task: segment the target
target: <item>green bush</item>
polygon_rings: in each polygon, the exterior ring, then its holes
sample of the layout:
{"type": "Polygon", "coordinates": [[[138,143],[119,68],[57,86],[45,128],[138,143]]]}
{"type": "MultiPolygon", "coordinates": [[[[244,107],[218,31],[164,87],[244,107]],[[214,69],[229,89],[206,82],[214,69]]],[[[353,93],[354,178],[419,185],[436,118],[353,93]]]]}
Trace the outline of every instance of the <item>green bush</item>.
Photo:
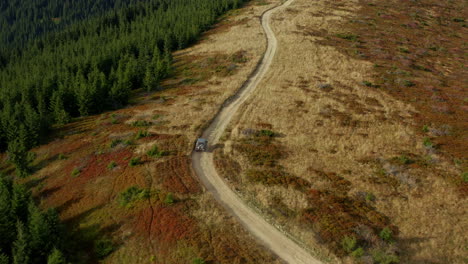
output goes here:
{"type": "Polygon", "coordinates": [[[154,158],[158,158],[166,155],[166,152],[164,151],[160,151],[157,145],[154,145],[147,153],[147,155],[154,158]]]}
{"type": "Polygon", "coordinates": [[[111,148],[113,148],[122,142],[122,140],[120,139],[116,139],[112,140],[112,141],[110,145],[111,148]]]}
{"type": "Polygon", "coordinates": [[[395,264],[399,263],[399,257],[393,254],[388,254],[381,250],[375,250],[372,252],[372,256],[373,260],[379,264],[395,264]]]}
{"type": "Polygon", "coordinates": [[[132,186],[123,191],[119,196],[119,204],[122,206],[128,207],[132,205],[132,203],[138,200],[141,200],[146,199],[150,197],[150,193],[149,190],[144,189],[140,189],[140,188],[136,186],[132,186]]]}
{"type": "Polygon", "coordinates": [[[361,247],[359,247],[351,253],[351,256],[357,258],[359,258],[363,256],[364,254],[365,253],[363,248],[361,247]]]}
{"type": "Polygon", "coordinates": [[[71,176],[74,177],[75,177],[79,176],[80,172],[80,170],[76,168],[75,167],[71,173],[71,176]]]}
{"type": "Polygon", "coordinates": [[[354,34],[348,33],[340,33],[335,35],[337,36],[337,37],[348,40],[353,41],[359,40],[357,39],[360,37],[354,34]]]}
{"type": "Polygon", "coordinates": [[[108,169],[112,169],[116,167],[117,167],[117,163],[115,161],[111,161],[108,165],[107,167],[108,169]]]}
{"type": "Polygon", "coordinates": [[[423,144],[424,146],[428,148],[432,148],[433,146],[433,144],[430,138],[426,137],[425,139],[424,137],[423,144]]]}
{"type": "Polygon", "coordinates": [[[464,172],[462,175],[462,178],[464,182],[468,182],[468,172],[464,172]]]}
{"type": "Polygon", "coordinates": [[[275,136],[275,133],[273,131],[269,130],[260,130],[259,133],[260,136],[266,136],[271,137],[275,136]]]}
{"type": "Polygon", "coordinates": [[[68,158],[63,154],[61,153],[57,155],[59,156],[57,158],[60,160],[64,160],[68,158]]]}
{"type": "Polygon", "coordinates": [[[388,242],[392,242],[393,240],[392,230],[390,228],[386,227],[384,229],[383,228],[379,234],[379,237],[383,239],[384,241],[388,242]]]}
{"type": "Polygon", "coordinates": [[[102,259],[109,255],[114,249],[114,247],[112,241],[108,239],[100,239],[94,242],[94,251],[96,255],[99,259],[102,259]]]}
{"type": "Polygon", "coordinates": [[[142,163],[141,160],[141,158],[139,157],[135,157],[131,159],[129,163],[129,166],[133,167],[138,165],[142,163]]]}
{"type": "Polygon", "coordinates": [[[139,130],[136,135],[135,138],[135,139],[139,140],[137,139],[143,138],[149,136],[149,135],[148,131],[140,130],[139,130]]]}
{"type": "Polygon", "coordinates": [[[357,245],[357,241],[355,237],[347,236],[345,236],[342,240],[342,247],[347,253],[351,253],[355,249],[357,245]]]}
{"type": "Polygon", "coordinates": [[[197,258],[193,260],[192,263],[193,264],[205,264],[206,262],[201,258],[197,258]]]}
{"type": "Polygon", "coordinates": [[[165,204],[170,205],[174,203],[175,201],[174,197],[172,193],[168,193],[165,198],[164,201],[165,204]]]}
{"type": "Polygon", "coordinates": [[[369,192],[370,193],[366,193],[366,198],[365,196],[366,201],[375,201],[376,198],[374,194],[369,192]]]}
{"type": "Polygon", "coordinates": [[[414,161],[409,158],[409,157],[405,155],[402,155],[396,158],[400,164],[404,165],[408,165],[414,163],[414,161]]]}
{"type": "Polygon", "coordinates": [[[151,126],[152,124],[152,123],[145,120],[136,120],[138,121],[134,121],[132,124],[132,126],[137,127],[144,127],[151,126]]]}

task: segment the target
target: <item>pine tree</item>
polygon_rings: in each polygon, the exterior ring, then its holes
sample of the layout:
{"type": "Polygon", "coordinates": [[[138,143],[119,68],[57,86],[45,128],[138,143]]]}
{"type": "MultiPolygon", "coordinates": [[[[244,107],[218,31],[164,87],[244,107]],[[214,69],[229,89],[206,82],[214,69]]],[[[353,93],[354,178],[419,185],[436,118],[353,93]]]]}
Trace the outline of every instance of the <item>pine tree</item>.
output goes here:
{"type": "Polygon", "coordinates": [[[48,255],[50,250],[51,250],[50,245],[51,244],[49,238],[52,233],[46,221],[44,216],[36,205],[31,201],[28,206],[29,214],[29,220],[28,224],[29,234],[30,238],[29,243],[31,251],[34,252],[34,259],[36,263],[39,260],[44,259],[48,255]]]}
{"type": "Polygon", "coordinates": [[[64,107],[63,94],[61,91],[54,91],[52,95],[49,108],[52,113],[54,120],[56,124],[63,125],[69,123],[71,119],[69,114],[65,109],[64,107]]]}
{"type": "Polygon", "coordinates": [[[9,182],[1,176],[0,181],[0,241],[0,251],[6,252],[10,252],[10,246],[16,237],[14,215],[12,214],[11,201],[11,182],[9,182]]]}
{"type": "Polygon", "coordinates": [[[51,253],[48,257],[47,262],[47,264],[66,264],[66,262],[65,258],[62,253],[58,249],[54,248],[51,253]]]}
{"type": "Polygon", "coordinates": [[[24,225],[21,221],[17,221],[17,238],[15,242],[13,244],[13,250],[12,248],[13,256],[13,263],[16,264],[26,264],[30,263],[30,250],[28,242],[29,238],[27,232],[27,231],[24,225]]]}
{"type": "Polygon", "coordinates": [[[15,216],[21,221],[23,222],[27,222],[28,218],[28,206],[31,200],[31,194],[29,190],[23,185],[17,184],[13,184],[13,187],[12,191],[13,193],[11,203],[12,211],[15,216]]]}
{"type": "Polygon", "coordinates": [[[5,254],[0,251],[0,264],[9,264],[9,257],[5,254]]]}
{"type": "Polygon", "coordinates": [[[23,178],[29,175],[30,171],[29,164],[30,160],[30,156],[27,151],[27,144],[28,140],[27,133],[26,129],[22,123],[18,129],[18,134],[16,138],[9,142],[8,147],[8,152],[10,161],[14,164],[16,168],[16,172],[17,176],[23,178]]]}

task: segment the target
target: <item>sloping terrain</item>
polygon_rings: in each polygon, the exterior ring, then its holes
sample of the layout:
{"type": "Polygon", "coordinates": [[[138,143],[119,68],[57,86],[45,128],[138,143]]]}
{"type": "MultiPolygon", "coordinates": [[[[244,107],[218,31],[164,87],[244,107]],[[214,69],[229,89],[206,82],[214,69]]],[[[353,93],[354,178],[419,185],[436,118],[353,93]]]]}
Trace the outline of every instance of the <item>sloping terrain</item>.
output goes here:
{"type": "Polygon", "coordinates": [[[463,8],[457,6],[461,1],[441,4],[449,14],[434,14],[440,5],[426,0],[422,6],[405,1],[380,2],[376,1],[313,1],[297,0],[288,8],[276,15],[272,27],[278,39],[278,52],[270,71],[222,137],[224,147],[217,150],[215,156],[218,170],[247,202],[254,205],[278,225],[311,248],[319,248],[341,258],[343,262],[367,263],[463,263],[466,252],[466,145],[465,112],[466,90],[460,76],[466,75],[460,45],[467,28],[463,27],[463,8]],[[430,43],[426,48],[430,57],[412,57],[420,42],[410,40],[410,33],[422,36],[426,31],[430,34],[442,34],[444,50],[432,53],[430,43]],[[428,13],[427,27],[408,26],[408,18],[418,18],[423,11],[428,13]],[[447,82],[437,87],[424,82],[433,82],[436,77],[447,82]],[[436,26],[438,19],[444,24],[443,28],[436,26]],[[427,88],[431,95],[426,99],[427,88]],[[429,68],[431,62],[436,69],[429,68]]]}
{"type": "MultiPolygon", "coordinates": [[[[242,85],[258,63],[266,47],[266,42],[259,18],[263,12],[278,2],[253,1],[241,9],[233,11],[211,30],[204,35],[199,43],[174,55],[175,68],[174,76],[162,83],[164,90],[150,93],[137,91],[132,97],[130,106],[120,110],[79,119],[55,130],[52,142],[32,150],[37,156],[34,166],[35,173],[23,182],[32,188],[35,196],[44,208],[56,207],[76,242],[77,262],[93,263],[100,259],[107,263],[191,263],[196,261],[210,263],[282,263],[275,256],[261,246],[230,216],[218,205],[209,193],[204,193],[191,169],[189,155],[192,149],[192,142],[208,120],[214,116],[222,102],[242,85]],[[250,41],[243,41],[247,35],[250,41]]],[[[14,171],[4,155],[0,164],[0,169],[9,172],[14,171]]]]}
{"type": "MultiPolygon", "coordinates": [[[[216,171],[213,160],[213,156],[209,151],[200,153],[196,152],[192,153],[193,169],[206,187],[223,206],[231,213],[239,219],[241,223],[265,245],[280,257],[288,263],[306,263],[310,264],[315,263],[322,263],[285,234],[281,233],[275,226],[270,224],[241,200],[238,197],[234,191],[229,188],[223,181],[216,171]]],[[[262,24],[266,33],[268,42],[268,46],[264,56],[257,68],[235,96],[227,100],[223,107],[203,133],[202,137],[206,139],[210,142],[211,148],[216,148],[218,142],[223,132],[239,108],[252,93],[268,71],[276,53],[277,45],[277,41],[275,35],[270,27],[270,20],[274,13],[286,8],[294,1],[288,0],[282,5],[266,12],[262,17],[262,24]]]]}

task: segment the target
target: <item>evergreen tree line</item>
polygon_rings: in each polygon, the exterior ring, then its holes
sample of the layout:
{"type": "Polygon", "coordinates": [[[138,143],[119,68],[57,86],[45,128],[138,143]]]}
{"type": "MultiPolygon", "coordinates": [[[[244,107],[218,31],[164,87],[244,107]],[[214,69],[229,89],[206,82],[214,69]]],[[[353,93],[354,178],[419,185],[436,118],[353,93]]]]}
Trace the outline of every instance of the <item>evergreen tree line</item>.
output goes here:
{"type": "Polygon", "coordinates": [[[27,164],[32,158],[26,151],[39,144],[53,124],[66,124],[74,117],[85,116],[124,106],[128,101],[131,91],[143,87],[148,90],[157,89],[159,82],[170,74],[172,61],[171,52],[186,47],[196,41],[201,32],[209,28],[221,14],[242,4],[243,0],[153,0],[149,1],[129,1],[132,5],[104,12],[89,19],[77,21],[58,32],[43,35],[27,45],[20,54],[14,54],[0,71],[0,150],[7,150],[11,161],[16,165],[17,172],[21,177],[29,173],[27,164]]]}
{"type": "Polygon", "coordinates": [[[65,236],[64,228],[56,211],[51,209],[45,212],[43,212],[36,206],[31,197],[30,193],[25,186],[14,183],[0,176],[0,264],[32,264],[36,263],[61,264],[65,264],[64,248],[65,236]]]}
{"type": "Polygon", "coordinates": [[[19,54],[27,42],[45,33],[58,31],[75,22],[80,21],[109,10],[125,8],[134,4],[142,0],[119,0],[115,1],[109,0],[83,0],[77,1],[65,0],[36,0],[32,1],[16,0],[10,0],[6,1],[0,1],[0,39],[0,67],[7,63],[9,57],[13,54],[19,54]]]}

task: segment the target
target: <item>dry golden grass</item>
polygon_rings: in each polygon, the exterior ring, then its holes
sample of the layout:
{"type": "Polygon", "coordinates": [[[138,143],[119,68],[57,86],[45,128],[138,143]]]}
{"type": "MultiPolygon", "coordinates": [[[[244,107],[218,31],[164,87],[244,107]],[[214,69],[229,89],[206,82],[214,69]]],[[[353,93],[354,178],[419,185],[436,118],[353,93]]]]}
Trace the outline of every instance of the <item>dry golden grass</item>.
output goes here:
{"type": "MultiPolygon", "coordinates": [[[[399,229],[398,242],[402,250],[400,255],[401,263],[461,263],[466,251],[466,202],[444,178],[458,177],[460,172],[438,154],[427,150],[422,143],[424,139],[415,132],[412,117],[416,110],[410,105],[391,97],[380,90],[362,85],[363,81],[372,81],[373,63],[348,57],[333,47],[319,44],[321,37],[313,32],[325,31],[329,34],[341,33],[340,22],[352,19],[358,0],[343,2],[339,9],[331,9],[327,0],[312,1],[296,0],[285,12],[276,14],[273,20],[273,28],[278,39],[279,47],[270,72],[239,113],[225,137],[224,155],[238,162],[243,171],[251,167],[247,159],[231,146],[243,138],[244,129],[262,129],[262,124],[269,124],[275,132],[284,135],[276,138],[289,154],[280,163],[286,171],[310,181],[315,189],[322,189],[323,185],[312,171],[335,172],[351,182],[349,197],[359,192],[371,192],[376,196],[375,209],[389,217],[391,223],[399,229]],[[383,169],[394,185],[373,183],[371,179],[383,169]],[[409,154],[417,161],[417,165],[396,164],[391,159],[409,154]]],[[[237,186],[247,199],[254,200],[267,210],[270,206],[270,201],[278,196],[291,208],[296,210],[306,207],[306,202],[300,193],[291,188],[273,187],[249,183],[242,175],[237,186]]],[[[292,221],[282,223],[291,233],[312,247],[320,247],[310,228],[292,221]]]]}

